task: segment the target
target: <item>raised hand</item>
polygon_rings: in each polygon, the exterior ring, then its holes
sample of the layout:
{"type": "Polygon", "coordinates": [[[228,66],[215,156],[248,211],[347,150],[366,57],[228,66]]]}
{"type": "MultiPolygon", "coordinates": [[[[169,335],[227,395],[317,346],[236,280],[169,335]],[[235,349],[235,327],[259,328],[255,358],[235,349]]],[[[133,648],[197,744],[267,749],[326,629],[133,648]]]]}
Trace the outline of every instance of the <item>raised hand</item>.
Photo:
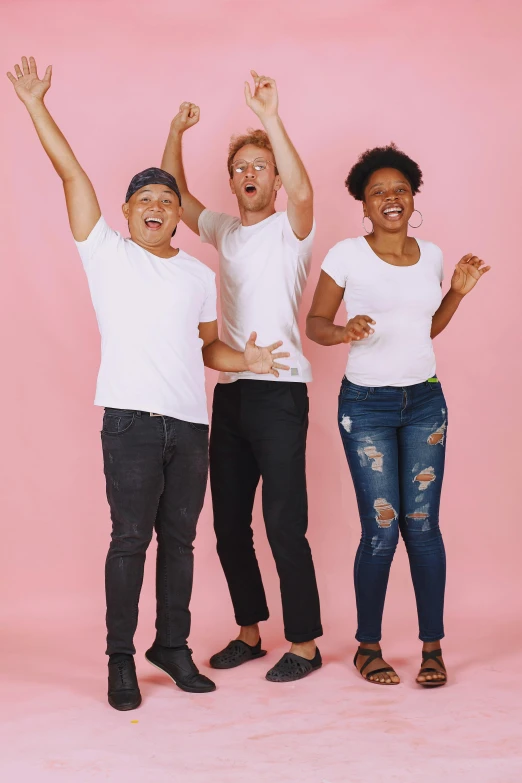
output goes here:
{"type": "Polygon", "coordinates": [[[260,347],[255,344],[257,334],[253,331],[248,341],[244,353],[244,357],[248,371],[259,374],[272,374],[276,377],[280,377],[278,370],[289,370],[288,366],[277,363],[275,360],[282,358],[288,357],[289,353],[284,352],[274,353],[282,344],[282,340],[266,347],[260,347]]]}
{"type": "Polygon", "coordinates": [[[261,120],[273,116],[277,116],[278,110],[278,96],[276,83],[273,79],[264,76],[260,76],[252,69],[251,74],[254,80],[254,93],[252,94],[249,82],[245,82],[244,92],[247,105],[252,109],[261,120]]]}
{"type": "Polygon", "coordinates": [[[453,273],[451,281],[451,289],[462,296],[470,292],[483,275],[490,270],[491,266],[485,266],[482,260],[470,253],[466,255],[458,262],[453,273]]]}
{"type": "Polygon", "coordinates": [[[52,66],[48,66],[43,79],[39,79],[35,59],[30,56],[29,62],[25,56],[22,59],[22,68],[17,63],[14,67],[16,77],[9,71],[7,76],[13,85],[18,96],[22,102],[26,105],[36,100],[42,100],[45,94],[51,85],[52,66]]]}
{"type": "Polygon", "coordinates": [[[366,338],[373,334],[375,330],[369,325],[375,325],[376,322],[367,315],[358,315],[348,321],[344,329],[344,334],[342,342],[348,343],[366,338]]]}
{"type": "Polygon", "coordinates": [[[171,123],[171,131],[181,135],[189,128],[196,124],[200,118],[200,108],[194,104],[189,102],[185,102],[180,105],[178,114],[174,118],[171,123]]]}

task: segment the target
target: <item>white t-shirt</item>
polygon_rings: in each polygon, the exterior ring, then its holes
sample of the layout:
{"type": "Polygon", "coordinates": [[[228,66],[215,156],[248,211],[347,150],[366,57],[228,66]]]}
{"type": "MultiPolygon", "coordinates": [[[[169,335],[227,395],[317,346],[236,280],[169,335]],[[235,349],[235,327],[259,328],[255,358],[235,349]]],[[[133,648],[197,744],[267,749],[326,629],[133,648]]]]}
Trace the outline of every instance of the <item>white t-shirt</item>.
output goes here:
{"type": "Polygon", "coordinates": [[[351,343],[346,372],[349,381],[362,386],[407,386],[425,381],[435,374],[435,357],[430,335],[433,315],[441,304],[441,284],[443,277],[443,257],[441,249],[429,242],[417,239],[420,250],[420,258],[417,264],[405,267],[388,264],[374,253],[363,236],[338,242],[328,253],[321,268],[340,286],[345,289],[344,297],[348,318],[366,314],[375,320],[374,335],[351,343]]]}
{"type": "Polygon", "coordinates": [[[249,372],[229,372],[220,374],[219,383],[229,383],[241,378],[261,380],[307,382],[312,380],[311,366],[303,355],[298,323],[298,312],[303,292],[310,269],[315,223],[308,237],[300,241],[294,234],[286,212],[278,212],[253,226],[243,226],[239,218],[205,209],[199,217],[199,229],[201,240],[216,247],[219,253],[220,291],[222,314],[222,340],[236,350],[243,351],[251,332],[257,332],[257,344],[263,347],[282,339],[283,345],[279,350],[291,353],[290,357],[280,361],[290,367],[290,371],[281,371],[278,379],[271,374],[259,375],[249,372]]]}
{"type": "Polygon", "coordinates": [[[199,323],[216,321],[216,290],[214,273],[199,261],[180,250],[176,256],[166,259],[152,254],[109,227],[102,216],[86,240],[76,243],[86,272],[101,335],[102,353],[95,400],[96,405],[153,412],[195,423],[208,423],[202,345],[198,330],[199,323]]]}

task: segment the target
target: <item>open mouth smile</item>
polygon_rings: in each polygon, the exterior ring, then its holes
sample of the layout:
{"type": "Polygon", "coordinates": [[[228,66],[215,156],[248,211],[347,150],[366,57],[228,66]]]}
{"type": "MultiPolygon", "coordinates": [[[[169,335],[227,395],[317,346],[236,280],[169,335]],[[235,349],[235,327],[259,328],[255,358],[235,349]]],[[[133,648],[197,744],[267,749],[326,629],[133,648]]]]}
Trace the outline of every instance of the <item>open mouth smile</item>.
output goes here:
{"type": "Polygon", "coordinates": [[[154,231],[158,231],[161,227],[163,223],[163,219],[156,217],[146,217],[145,220],[145,224],[149,230],[154,231]]]}
{"type": "Polygon", "coordinates": [[[403,213],[403,208],[399,206],[390,206],[385,209],[382,214],[384,215],[385,219],[392,221],[396,221],[400,219],[403,213]]]}

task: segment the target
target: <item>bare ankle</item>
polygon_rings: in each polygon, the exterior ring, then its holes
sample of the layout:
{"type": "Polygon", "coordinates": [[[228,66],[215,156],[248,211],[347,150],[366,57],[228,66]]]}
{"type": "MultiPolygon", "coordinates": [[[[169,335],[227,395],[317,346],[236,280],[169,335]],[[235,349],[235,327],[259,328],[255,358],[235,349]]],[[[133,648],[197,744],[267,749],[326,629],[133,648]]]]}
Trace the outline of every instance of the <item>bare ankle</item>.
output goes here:
{"type": "Polygon", "coordinates": [[[296,655],[298,655],[309,660],[311,660],[315,657],[317,648],[316,645],[315,640],[310,640],[310,641],[299,643],[292,643],[291,645],[290,652],[296,655]]]}
{"type": "Polygon", "coordinates": [[[430,652],[434,650],[439,649],[441,646],[441,640],[437,640],[439,641],[429,642],[423,642],[423,650],[426,652],[430,652]]]}
{"type": "Polygon", "coordinates": [[[243,641],[250,646],[255,646],[258,642],[260,638],[259,626],[256,623],[255,625],[245,626],[241,626],[239,634],[236,639],[243,641]]]}

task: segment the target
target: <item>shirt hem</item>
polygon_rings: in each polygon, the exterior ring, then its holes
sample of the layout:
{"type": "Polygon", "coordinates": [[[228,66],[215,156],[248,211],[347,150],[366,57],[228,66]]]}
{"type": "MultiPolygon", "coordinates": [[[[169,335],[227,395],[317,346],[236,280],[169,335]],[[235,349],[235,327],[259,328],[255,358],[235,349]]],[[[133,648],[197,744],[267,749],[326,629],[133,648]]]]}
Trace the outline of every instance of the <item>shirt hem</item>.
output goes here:
{"type": "Polygon", "coordinates": [[[312,382],[313,378],[311,374],[304,376],[291,376],[281,375],[277,378],[270,374],[241,373],[237,374],[227,375],[221,373],[218,379],[218,383],[223,384],[227,384],[232,383],[238,380],[254,380],[270,382],[280,382],[303,383],[307,383],[312,382]]]}

